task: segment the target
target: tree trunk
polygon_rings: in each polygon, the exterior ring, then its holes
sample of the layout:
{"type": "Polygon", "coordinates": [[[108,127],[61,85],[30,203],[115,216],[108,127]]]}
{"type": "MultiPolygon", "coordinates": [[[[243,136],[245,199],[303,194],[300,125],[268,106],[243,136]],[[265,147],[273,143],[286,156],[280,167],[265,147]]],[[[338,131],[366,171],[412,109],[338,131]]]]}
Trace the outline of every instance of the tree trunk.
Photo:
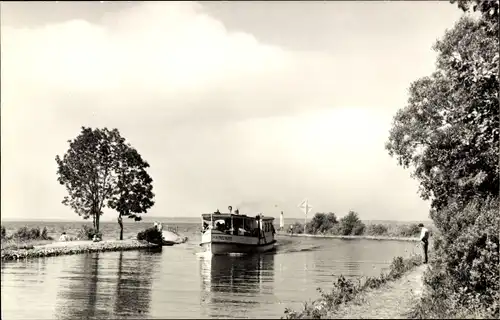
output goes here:
{"type": "Polygon", "coordinates": [[[93,221],[93,227],[95,231],[96,228],[96,217],[95,212],[93,215],[92,213],[93,221]]]}
{"type": "Polygon", "coordinates": [[[99,225],[100,213],[98,212],[96,212],[96,226],[95,230],[96,228],[96,233],[99,233],[99,225]]]}
{"type": "Polygon", "coordinates": [[[122,216],[120,212],[118,219],[118,223],[120,227],[120,238],[118,239],[123,240],[123,225],[122,216]]]}

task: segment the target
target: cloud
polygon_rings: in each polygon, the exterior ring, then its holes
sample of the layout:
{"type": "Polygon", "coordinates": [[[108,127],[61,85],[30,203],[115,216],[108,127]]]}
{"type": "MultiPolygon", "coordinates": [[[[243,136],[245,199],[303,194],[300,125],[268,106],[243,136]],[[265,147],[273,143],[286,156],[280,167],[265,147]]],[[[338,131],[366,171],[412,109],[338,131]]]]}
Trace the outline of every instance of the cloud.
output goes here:
{"type": "MultiPolygon", "coordinates": [[[[300,201],[305,193],[315,194],[324,207],[332,206],[329,189],[344,210],[358,201],[360,185],[371,185],[365,193],[376,192],[378,179],[386,173],[376,176],[365,165],[371,155],[385,156],[383,145],[391,112],[368,111],[394,101],[383,97],[377,73],[363,74],[374,63],[345,57],[340,61],[333,55],[316,52],[297,52],[262,43],[249,33],[228,31],[223,24],[205,13],[199,4],[187,2],[147,2],[120,11],[106,14],[98,25],[79,19],[29,28],[1,26],[2,46],[2,213],[8,216],[70,216],[60,203],[65,189],[56,182],[54,156],[67,151],[67,141],[78,134],[81,126],[116,127],[149,160],[158,202],[153,210],[156,215],[196,215],[203,211],[238,203],[264,203],[269,206],[300,201]],[[373,108],[337,109],[333,113],[327,110],[335,106],[367,106],[373,108]],[[381,113],[385,126],[374,125],[381,113]],[[378,133],[370,136],[370,127],[378,133]],[[366,174],[364,181],[355,180],[366,174]]],[[[415,187],[411,184],[409,193],[414,195],[415,187]]],[[[406,181],[401,172],[397,171],[401,181],[406,181]]]]}
{"type": "MultiPolygon", "coordinates": [[[[9,79],[10,87],[28,86],[40,96],[50,92],[53,98],[78,100],[79,96],[92,97],[85,109],[125,110],[139,116],[146,109],[167,109],[169,117],[173,115],[190,117],[194,113],[217,116],[232,115],[252,116],[307,107],[304,99],[315,95],[325,83],[320,77],[319,67],[312,58],[302,57],[275,47],[259,43],[252,35],[239,32],[230,32],[220,23],[202,12],[200,6],[194,3],[148,3],[105,16],[101,25],[94,25],[85,21],[75,20],[34,29],[2,28],[2,57],[4,61],[3,76],[9,79]]],[[[67,112],[59,109],[82,109],[79,102],[53,105],[54,111],[67,112]]]]}

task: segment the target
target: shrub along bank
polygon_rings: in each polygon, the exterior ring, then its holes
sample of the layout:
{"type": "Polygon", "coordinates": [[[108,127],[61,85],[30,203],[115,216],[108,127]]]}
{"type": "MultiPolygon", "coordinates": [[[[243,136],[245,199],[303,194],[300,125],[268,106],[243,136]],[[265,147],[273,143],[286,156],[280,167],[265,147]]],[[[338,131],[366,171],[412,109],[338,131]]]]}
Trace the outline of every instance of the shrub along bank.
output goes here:
{"type": "Polygon", "coordinates": [[[324,291],[318,288],[321,297],[309,303],[305,302],[302,309],[297,311],[287,308],[285,310],[285,314],[283,318],[288,319],[327,319],[333,317],[333,313],[342,305],[354,300],[358,295],[368,289],[376,289],[389,281],[393,281],[400,278],[406,273],[421,264],[422,258],[418,255],[405,259],[398,257],[394,258],[389,268],[389,273],[382,273],[377,277],[367,277],[364,281],[348,279],[342,276],[338,277],[333,283],[333,286],[330,291],[324,291]]]}

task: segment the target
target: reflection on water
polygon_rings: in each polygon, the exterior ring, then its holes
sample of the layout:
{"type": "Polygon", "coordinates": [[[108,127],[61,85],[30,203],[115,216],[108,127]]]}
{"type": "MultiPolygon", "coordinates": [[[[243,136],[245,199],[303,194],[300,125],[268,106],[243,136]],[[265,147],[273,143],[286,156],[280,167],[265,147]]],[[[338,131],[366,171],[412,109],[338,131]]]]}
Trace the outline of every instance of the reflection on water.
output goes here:
{"type": "Polygon", "coordinates": [[[114,315],[133,315],[137,317],[146,315],[149,311],[151,296],[152,278],[152,274],[155,268],[155,264],[151,260],[146,258],[148,255],[141,257],[124,257],[124,253],[120,252],[118,260],[119,262],[117,274],[116,295],[116,299],[114,305],[114,315]]]}
{"type": "Polygon", "coordinates": [[[196,224],[196,233],[187,234],[191,240],[182,245],[165,248],[159,252],[141,250],[137,251],[95,253],[35,259],[24,261],[2,263],[1,271],[2,319],[91,319],[212,318],[281,318],[285,307],[299,308],[304,301],[318,297],[317,287],[329,289],[335,276],[375,276],[397,256],[407,256],[416,250],[414,244],[408,242],[357,240],[349,241],[334,239],[296,238],[278,237],[278,251],[269,254],[238,256],[199,256],[199,232],[196,224]]]}
{"type": "Polygon", "coordinates": [[[155,261],[147,258],[155,252],[141,251],[126,251],[128,252],[102,253],[94,253],[76,256],[60,278],[60,286],[58,291],[56,307],[56,314],[59,319],[95,319],[133,316],[135,318],[143,318],[149,311],[149,303],[151,299],[151,284],[152,273],[155,268],[155,261]]]}
{"type": "Polygon", "coordinates": [[[257,304],[262,303],[260,297],[264,297],[273,295],[274,269],[274,253],[262,254],[235,256],[205,256],[200,259],[201,289],[203,293],[201,302],[205,316],[212,317],[237,317],[244,316],[248,309],[257,304]]]}

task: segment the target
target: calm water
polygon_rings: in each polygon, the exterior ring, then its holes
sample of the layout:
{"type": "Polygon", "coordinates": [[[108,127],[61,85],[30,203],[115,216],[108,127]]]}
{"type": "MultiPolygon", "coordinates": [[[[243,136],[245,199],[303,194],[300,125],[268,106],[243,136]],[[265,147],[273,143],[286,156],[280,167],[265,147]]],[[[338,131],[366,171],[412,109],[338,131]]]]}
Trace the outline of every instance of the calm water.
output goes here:
{"type": "MultiPolygon", "coordinates": [[[[262,255],[233,257],[223,256],[209,257],[199,254],[199,241],[198,224],[178,224],[181,231],[191,239],[187,243],[154,251],[110,252],[43,258],[28,261],[3,263],[1,270],[2,319],[157,318],[278,318],[282,316],[285,307],[299,307],[303,301],[319,297],[316,288],[329,288],[336,274],[353,277],[378,275],[382,269],[386,268],[395,255],[407,256],[418,249],[410,242],[297,238],[278,237],[279,244],[276,252],[262,255]]],[[[50,227],[55,235],[62,229],[72,232],[75,227],[67,224],[56,223],[50,227]]],[[[138,223],[125,226],[130,236],[147,225],[138,223]]],[[[112,231],[114,224],[102,227],[112,231]]]]}

